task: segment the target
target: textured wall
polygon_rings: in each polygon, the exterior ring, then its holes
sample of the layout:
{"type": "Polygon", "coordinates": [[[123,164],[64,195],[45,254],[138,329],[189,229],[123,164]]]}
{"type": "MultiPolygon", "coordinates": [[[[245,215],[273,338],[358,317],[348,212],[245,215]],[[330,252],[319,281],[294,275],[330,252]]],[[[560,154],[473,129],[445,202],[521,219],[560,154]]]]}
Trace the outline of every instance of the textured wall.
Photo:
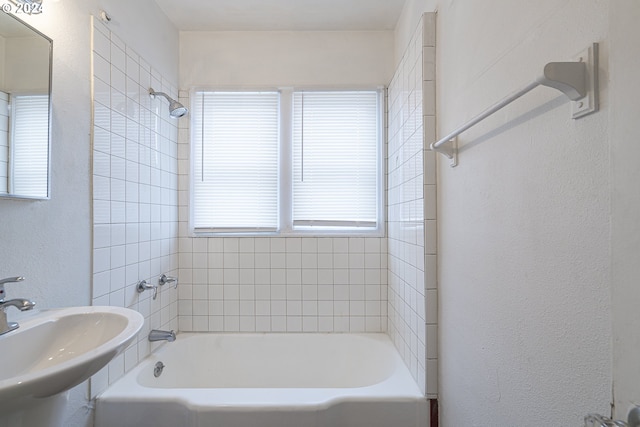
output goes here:
{"type": "Polygon", "coordinates": [[[488,2],[441,2],[438,15],[438,85],[439,133],[443,135],[535,78],[547,62],[569,60],[592,42],[601,42],[601,111],[580,120],[571,120],[569,103],[559,91],[540,87],[460,136],[459,167],[449,169],[447,160],[439,159],[439,258],[440,393],[442,426],[490,426],[582,425],[582,417],[589,412],[607,413],[611,394],[611,340],[609,230],[608,57],[608,2],[575,0],[538,2],[495,0],[488,2]]]}

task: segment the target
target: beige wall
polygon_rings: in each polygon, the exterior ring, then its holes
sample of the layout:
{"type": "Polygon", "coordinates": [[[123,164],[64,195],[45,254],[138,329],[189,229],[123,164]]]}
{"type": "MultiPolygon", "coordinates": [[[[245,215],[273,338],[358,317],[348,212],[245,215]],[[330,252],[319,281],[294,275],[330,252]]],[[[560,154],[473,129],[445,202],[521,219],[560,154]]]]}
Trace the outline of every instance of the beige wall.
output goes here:
{"type": "Polygon", "coordinates": [[[49,84],[49,71],[50,46],[48,41],[39,37],[22,37],[20,38],[9,38],[4,41],[5,48],[4,65],[4,84],[2,87],[4,91],[9,93],[22,92],[32,92],[47,93],[49,84]]]}
{"type": "Polygon", "coordinates": [[[393,31],[369,32],[324,32],[320,31],[306,32],[273,31],[269,32],[180,32],[180,89],[189,89],[194,86],[205,87],[234,87],[322,86],[351,87],[355,85],[368,87],[388,84],[393,74],[393,31]]]}

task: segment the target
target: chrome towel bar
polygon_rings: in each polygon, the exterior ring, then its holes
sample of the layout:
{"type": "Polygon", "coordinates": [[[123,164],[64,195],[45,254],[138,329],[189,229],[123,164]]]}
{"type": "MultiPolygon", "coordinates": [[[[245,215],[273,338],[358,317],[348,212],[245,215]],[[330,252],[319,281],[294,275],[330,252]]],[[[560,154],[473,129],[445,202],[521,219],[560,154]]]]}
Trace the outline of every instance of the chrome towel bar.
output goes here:
{"type": "Polygon", "coordinates": [[[457,166],[457,144],[456,137],[460,134],[532,90],[541,85],[554,88],[565,94],[574,104],[572,117],[576,119],[598,110],[597,76],[598,70],[598,44],[594,43],[581,53],[578,60],[574,62],[551,62],[545,65],[542,75],[522,89],[514,93],[487,109],[477,116],[459,127],[436,142],[430,144],[430,149],[444,155],[451,160],[451,167],[457,166]]]}

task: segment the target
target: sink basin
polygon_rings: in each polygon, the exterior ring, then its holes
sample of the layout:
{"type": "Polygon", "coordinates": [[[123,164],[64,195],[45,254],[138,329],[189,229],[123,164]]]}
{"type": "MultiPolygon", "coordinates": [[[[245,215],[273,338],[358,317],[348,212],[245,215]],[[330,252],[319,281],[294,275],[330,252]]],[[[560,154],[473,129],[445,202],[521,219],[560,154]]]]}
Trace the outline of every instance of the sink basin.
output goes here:
{"type": "Polygon", "coordinates": [[[16,399],[48,397],[67,390],[89,378],[128,346],[142,327],[144,319],[140,313],[126,308],[90,306],[45,310],[21,321],[18,329],[0,337],[0,352],[2,360],[2,368],[0,372],[0,407],[6,407],[16,403],[16,399]]]}

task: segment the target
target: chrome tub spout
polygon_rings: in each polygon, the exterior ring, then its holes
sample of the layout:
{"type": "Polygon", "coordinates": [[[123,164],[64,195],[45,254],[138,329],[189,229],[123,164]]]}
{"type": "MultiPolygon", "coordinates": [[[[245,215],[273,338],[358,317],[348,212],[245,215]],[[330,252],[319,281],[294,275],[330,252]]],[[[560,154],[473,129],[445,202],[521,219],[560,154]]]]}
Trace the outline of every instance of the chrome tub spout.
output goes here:
{"type": "Polygon", "coordinates": [[[170,331],[156,330],[155,329],[150,331],[148,338],[150,342],[160,341],[165,340],[169,342],[173,342],[176,338],[176,333],[172,330],[170,331]]]}

